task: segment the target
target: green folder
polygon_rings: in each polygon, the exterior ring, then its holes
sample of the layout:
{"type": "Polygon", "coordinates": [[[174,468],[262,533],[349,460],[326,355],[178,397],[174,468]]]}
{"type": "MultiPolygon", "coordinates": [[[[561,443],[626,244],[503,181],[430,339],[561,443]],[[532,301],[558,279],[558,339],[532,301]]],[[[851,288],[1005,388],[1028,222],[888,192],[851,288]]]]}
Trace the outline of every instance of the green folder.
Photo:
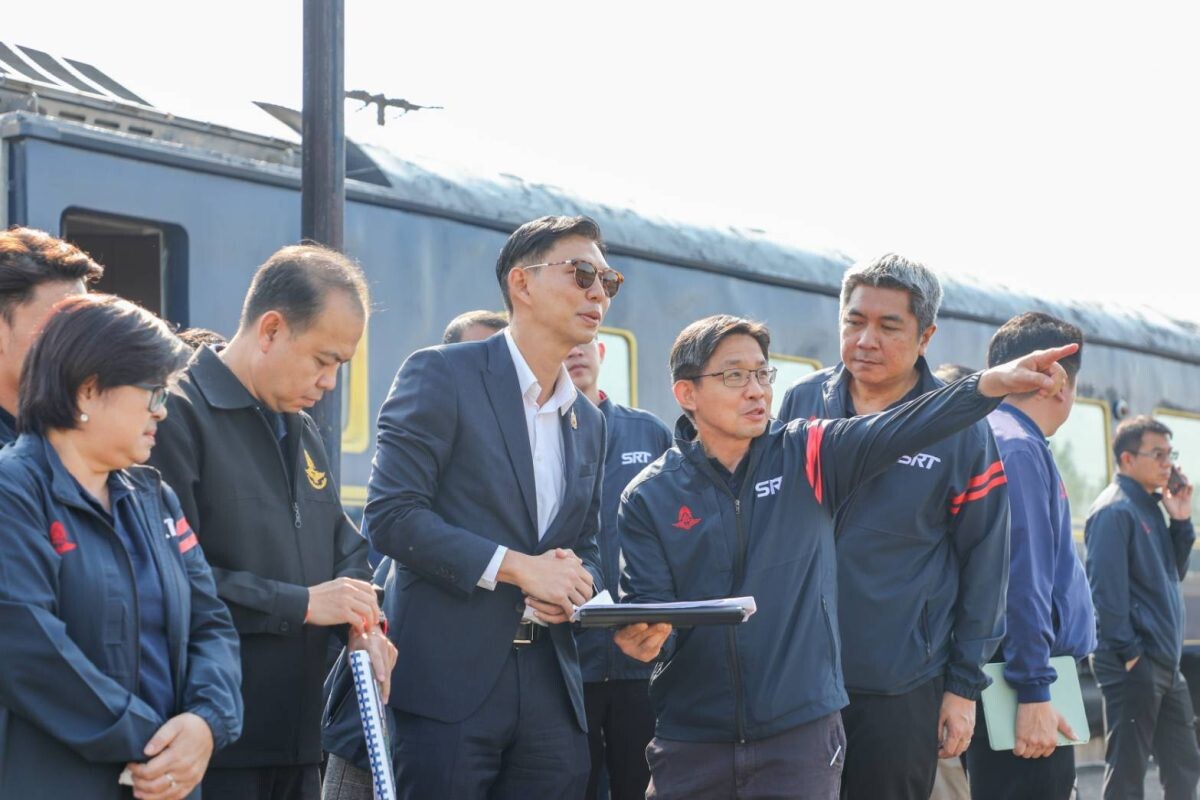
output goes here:
{"type": "MultiPolygon", "coordinates": [[[[1003,677],[1004,663],[988,663],[982,669],[993,680],[992,684],[982,692],[981,699],[984,711],[989,742],[992,751],[1011,750],[1015,747],[1015,726],[1018,701],[1016,691],[1003,677]]],[[[1071,655],[1050,658],[1050,665],[1057,672],[1057,680],[1050,686],[1051,704],[1064,717],[1075,734],[1081,738],[1075,741],[1068,740],[1060,731],[1058,738],[1059,746],[1084,744],[1090,740],[1090,731],[1082,696],[1075,659],[1071,655]]]]}

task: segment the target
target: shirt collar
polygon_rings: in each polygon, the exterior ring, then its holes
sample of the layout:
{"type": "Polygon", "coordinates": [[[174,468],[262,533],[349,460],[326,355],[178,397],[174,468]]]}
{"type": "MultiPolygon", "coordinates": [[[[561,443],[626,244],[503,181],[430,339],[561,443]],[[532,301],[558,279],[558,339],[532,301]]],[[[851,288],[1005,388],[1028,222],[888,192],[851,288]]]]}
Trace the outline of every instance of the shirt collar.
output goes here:
{"type": "MultiPolygon", "coordinates": [[[[518,383],[522,396],[535,404],[541,392],[541,387],[525,359],[518,349],[509,329],[504,329],[503,335],[515,368],[518,383]]],[[[565,367],[561,365],[552,396],[541,408],[556,410],[562,415],[566,414],[576,399],[577,391],[565,367]]]]}
{"type": "Polygon", "coordinates": [[[1005,402],[1000,406],[1001,410],[1013,417],[1030,435],[1048,445],[1049,441],[1035,421],[1020,409],[1010,403],[1005,402]]]}

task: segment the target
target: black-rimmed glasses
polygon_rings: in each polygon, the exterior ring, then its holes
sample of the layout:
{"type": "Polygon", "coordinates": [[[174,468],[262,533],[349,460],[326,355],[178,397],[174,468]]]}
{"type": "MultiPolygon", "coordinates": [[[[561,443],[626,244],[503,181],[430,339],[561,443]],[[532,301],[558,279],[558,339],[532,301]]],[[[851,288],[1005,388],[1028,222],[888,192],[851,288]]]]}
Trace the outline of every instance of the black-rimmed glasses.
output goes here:
{"type": "Polygon", "coordinates": [[[153,413],[160,409],[165,405],[168,395],[168,387],[162,383],[157,385],[137,383],[132,386],[150,391],[151,393],[148,403],[148,411],[153,413]]]}
{"type": "Polygon", "coordinates": [[[689,378],[693,380],[705,377],[722,377],[724,385],[731,388],[741,388],[747,386],[752,375],[760,387],[765,387],[774,383],[777,373],[777,367],[765,367],[754,370],[749,370],[737,368],[716,372],[696,375],[689,378]]]}
{"type": "Polygon", "coordinates": [[[562,261],[543,263],[520,267],[527,270],[553,266],[570,265],[574,268],[574,278],[578,287],[585,290],[591,287],[599,275],[602,288],[609,298],[615,297],[624,279],[622,274],[616,270],[611,268],[601,270],[587,260],[581,259],[570,259],[562,261]]]}

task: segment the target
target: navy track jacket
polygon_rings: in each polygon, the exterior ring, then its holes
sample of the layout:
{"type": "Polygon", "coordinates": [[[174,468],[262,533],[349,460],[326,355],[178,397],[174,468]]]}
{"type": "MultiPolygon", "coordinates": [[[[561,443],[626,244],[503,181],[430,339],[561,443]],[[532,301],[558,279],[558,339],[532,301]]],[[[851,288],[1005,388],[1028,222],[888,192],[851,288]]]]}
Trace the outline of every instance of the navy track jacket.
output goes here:
{"type": "MultiPolygon", "coordinates": [[[[944,690],[974,700],[989,683],[981,668],[992,657],[1004,633],[1005,594],[1009,568],[1009,513],[1003,466],[987,423],[982,420],[941,440],[906,449],[892,464],[857,487],[835,516],[840,618],[846,686],[850,692],[902,694],[944,674],[944,690]]],[[[847,417],[849,407],[849,373],[841,364],[803,377],[785,395],[780,419],[847,417]]],[[[918,361],[920,393],[942,386],[922,357],[918,361]]]]}
{"type": "Polygon", "coordinates": [[[1087,569],[1097,616],[1099,640],[1097,651],[1113,653],[1126,662],[1144,654],[1168,668],[1178,667],[1182,653],[1184,610],[1180,584],[1186,575],[1195,534],[1191,520],[1172,520],[1168,526],[1157,494],[1151,495],[1130,477],[1119,474],[1091,506],[1085,528],[1087,569]]]}
{"type": "Polygon", "coordinates": [[[861,483],[905,454],[915,452],[984,418],[999,402],[978,395],[978,374],[878,415],[835,420],[797,420],[785,425],[776,423],[750,444],[746,476],[739,497],[732,496],[727,484],[714,470],[686,417],[679,422],[675,446],[630,484],[622,499],[619,525],[625,558],[622,587],[628,602],[658,602],[754,595],[759,610],[748,622],[732,627],[701,627],[674,631],[663,649],[650,684],[657,717],[656,736],[685,741],[740,741],[764,739],[836,711],[846,704],[839,648],[833,514],[861,483]]]}
{"type": "Polygon", "coordinates": [[[1050,686],[1058,677],[1049,663],[1051,657],[1066,655],[1082,660],[1096,647],[1095,618],[1086,575],[1074,547],[1068,495],[1046,439],[1034,421],[1019,409],[1005,403],[988,417],[1001,456],[1008,482],[1011,517],[1011,567],[1006,618],[1006,635],[1002,646],[1005,679],[1016,689],[1019,702],[1025,703],[1050,701],[1050,686]]]}
{"type": "MultiPolygon", "coordinates": [[[[617,522],[621,496],[627,484],[672,445],[671,431],[660,419],[648,412],[620,405],[605,397],[599,405],[606,422],[607,445],[603,476],[598,543],[600,550],[604,585],[615,589],[619,581],[621,552],[617,522]]],[[[612,631],[604,629],[577,629],[576,637],[583,679],[587,682],[627,679],[649,679],[653,666],[625,656],[613,642],[612,631]]]]}
{"type": "MultiPolygon", "coordinates": [[[[124,797],[116,779],[127,761],[146,761],[142,749],[165,720],[138,696],[140,655],[136,585],[131,561],[112,527],[93,509],[43,436],[27,433],[0,453],[0,517],[5,521],[0,550],[0,797],[111,798],[124,797]]],[[[237,636],[228,610],[218,598],[212,573],[172,491],[152,468],[135,467],[119,474],[128,482],[144,525],[141,534],[160,570],[175,697],[174,713],[193,712],[207,721],[218,750],[239,737],[242,725],[241,674],[237,636]]]]}

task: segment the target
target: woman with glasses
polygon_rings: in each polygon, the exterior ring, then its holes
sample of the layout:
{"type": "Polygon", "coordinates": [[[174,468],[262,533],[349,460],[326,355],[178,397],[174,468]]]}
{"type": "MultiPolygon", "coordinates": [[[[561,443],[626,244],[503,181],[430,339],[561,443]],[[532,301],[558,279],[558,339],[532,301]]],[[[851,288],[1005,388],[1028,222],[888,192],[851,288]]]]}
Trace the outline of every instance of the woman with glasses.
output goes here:
{"type": "Polygon", "coordinates": [[[150,455],[170,380],[186,363],[189,349],[154,315],[115,296],[93,295],[70,298],[58,304],[29,353],[21,377],[18,408],[19,439],[0,454],[0,642],[0,797],[146,798],[164,800],[193,796],[213,751],[236,739],[241,729],[240,669],[236,635],[228,611],[216,595],[212,574],[172,491],[151,468],[137,466],[150,455]]]}

